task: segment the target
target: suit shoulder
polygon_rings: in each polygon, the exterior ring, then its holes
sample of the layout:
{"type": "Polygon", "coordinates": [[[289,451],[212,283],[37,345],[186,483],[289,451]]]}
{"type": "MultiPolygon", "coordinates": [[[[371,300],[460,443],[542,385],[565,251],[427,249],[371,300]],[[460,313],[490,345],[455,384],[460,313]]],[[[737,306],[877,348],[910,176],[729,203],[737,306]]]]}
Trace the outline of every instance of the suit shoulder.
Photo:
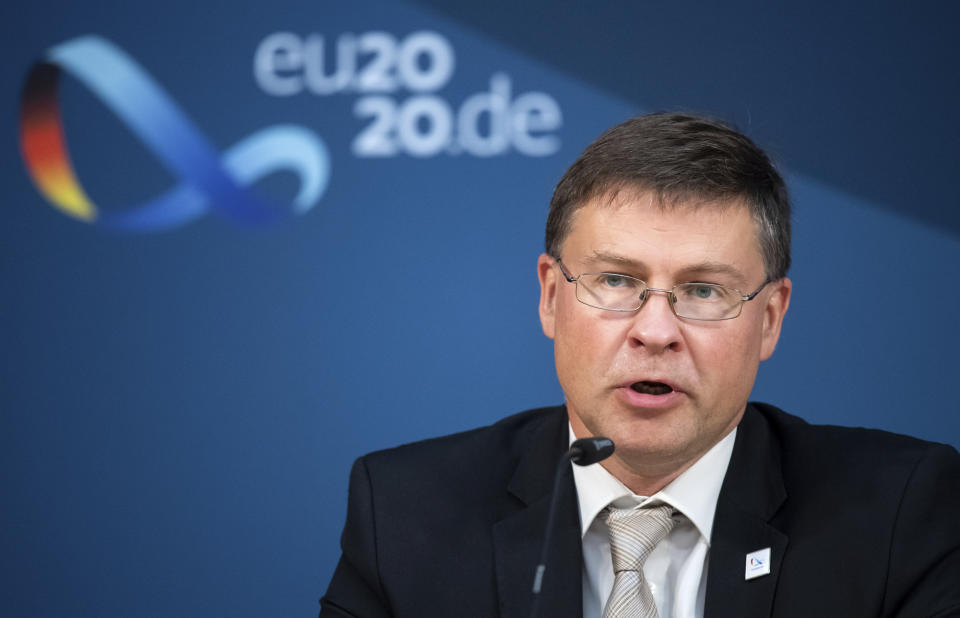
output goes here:
{"type": "Polygon", "coordinates": [[[958,466],[960,456],[952,446],[881,430],[858,427],[812,424],[768,404],[752,403],[752,407],[764,418],[780,443],[784,467],[802,470],[808,474],[818,470],[842,477],[847,473],[861,478],[866,475],[875,476],[878,471],[898,469],[908,475],[922,459],[942,460],[948,466],[958,466]]]}
{"type": "Polygon", "coordinates": [[[850,448],[895,448],[916,451],[924,451],[934,445],[952,450],[951,446],[925,440],[907,435],[877,429],[823,424],[812,424],[797,416],[788,413],[770,404],[754,402],[749,404],[764,417],[778,436],[791,440],[808,440],[814,442],[824,442],[850,448]]]}
{"type": "Polygon", "coordinates": [[[370,453],[361,458],[367,466],[378,468],[388,467],[415,468],[422,466],[434,467],[454,460],[458,468],[473,465],[488,465],[492,459],[507,460],[517,459],[543,428],[549,425],[560,425],[566,422],[565,408],[559,406],[532,409],[506,417],[490,425],[448,435],[410,443],[370,453]]]}

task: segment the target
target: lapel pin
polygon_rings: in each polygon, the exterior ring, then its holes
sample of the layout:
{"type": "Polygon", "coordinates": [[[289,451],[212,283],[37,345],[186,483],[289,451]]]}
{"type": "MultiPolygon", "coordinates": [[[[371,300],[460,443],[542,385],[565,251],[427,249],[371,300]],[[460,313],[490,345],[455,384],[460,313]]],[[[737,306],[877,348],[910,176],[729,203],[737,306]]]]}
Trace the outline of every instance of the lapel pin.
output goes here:
{"type": "Polygon", "coordinates": [[[770,565],[771,547],[761,549],[751,552],[746,555],[745,575],[745,580],[750,580],[770,573],[770,565]]]}

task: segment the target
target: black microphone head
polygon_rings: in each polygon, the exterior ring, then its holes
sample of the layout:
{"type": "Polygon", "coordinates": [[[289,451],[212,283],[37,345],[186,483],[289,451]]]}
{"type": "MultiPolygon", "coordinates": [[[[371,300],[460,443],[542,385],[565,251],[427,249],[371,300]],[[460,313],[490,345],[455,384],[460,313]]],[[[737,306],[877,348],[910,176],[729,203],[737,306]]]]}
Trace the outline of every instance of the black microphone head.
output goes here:
{"type": "Polygon", "coordinates": [[[575,464],[582,466],[590,465],[601,461],[613,454],[615,448],[612,440],[607,437],[594,437],[579,439],[573,442],[570,451],[575,453],[571,459],[575,464]]]}

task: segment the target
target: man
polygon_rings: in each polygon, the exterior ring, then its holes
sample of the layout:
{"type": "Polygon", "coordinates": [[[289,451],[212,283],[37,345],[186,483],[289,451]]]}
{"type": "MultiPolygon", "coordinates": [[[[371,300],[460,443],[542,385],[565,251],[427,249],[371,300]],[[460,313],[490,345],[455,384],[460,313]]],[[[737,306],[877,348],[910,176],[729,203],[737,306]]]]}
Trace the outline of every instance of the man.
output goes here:
{"type": "Polygon", "coordinates": [[[718,122],[677,113],[636,117],[608,131],[585,150],[556,187],[547,224],[546,252],[538,260],[542,330],[554,341],[557,371],[566,406],[525,412],[485,428],[359,458],[352,471],[348,515],[342,539],[343,556],[321,605],[321,616],[392,617],[526,617],[531,612],[533,571],[543,543],[555,466],[573,439],[606,435],[617,445],[613,456],[598,464],[562,469],[556,525],[539,603],[540,616],[553,618],[643,616],[960,616],[960,457],[953,448],[883,432],[812,426],[769,405],[746,403],[760,363],[773,353],[791,296],[789,206],[784,183],[765,155],[748,139],[718,122]]]}

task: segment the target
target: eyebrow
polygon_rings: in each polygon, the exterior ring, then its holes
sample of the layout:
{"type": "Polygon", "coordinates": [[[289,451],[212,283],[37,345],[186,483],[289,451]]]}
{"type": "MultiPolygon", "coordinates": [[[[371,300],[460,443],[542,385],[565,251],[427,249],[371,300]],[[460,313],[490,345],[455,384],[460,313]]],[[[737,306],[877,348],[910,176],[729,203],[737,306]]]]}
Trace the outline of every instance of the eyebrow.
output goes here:
{"type": "Polygon", "coordinates": [[[725,275],[733,279],[735,284],[742,286],[747,283],[746,277],[740,270],[733,266],[725,263],[709,261],[705,261],[698,264],[688,266],[680,272],[691,277],[702,275],[725,275]]]}
{"type": "Polygon", "coordinates": [[[641,270],[643,266],[641,262],[616,254],[595,250],[592,254],[584,258],[584,262],[590,264],[609,263],[616,264],[620,266],[632,268],[636,270],[641,270]]]}
{"type": "MultiPolygon", "coordinates": [[[[713,275],[725,275],[733,279],[736,285],[745,285],[747,281],[746,276],[737,268],[729,264],[707,260],[686,266],[679,271],[678,275],[681,280],[691,281],[700,276],[713,275]]],[[[587,264],[595,265],[606,264],[613,264],[637,273],[646,271],[646,266],[641,262],[618,254],[595,250],[592,255],[587,256],[583,261],[587,264]]]]}

